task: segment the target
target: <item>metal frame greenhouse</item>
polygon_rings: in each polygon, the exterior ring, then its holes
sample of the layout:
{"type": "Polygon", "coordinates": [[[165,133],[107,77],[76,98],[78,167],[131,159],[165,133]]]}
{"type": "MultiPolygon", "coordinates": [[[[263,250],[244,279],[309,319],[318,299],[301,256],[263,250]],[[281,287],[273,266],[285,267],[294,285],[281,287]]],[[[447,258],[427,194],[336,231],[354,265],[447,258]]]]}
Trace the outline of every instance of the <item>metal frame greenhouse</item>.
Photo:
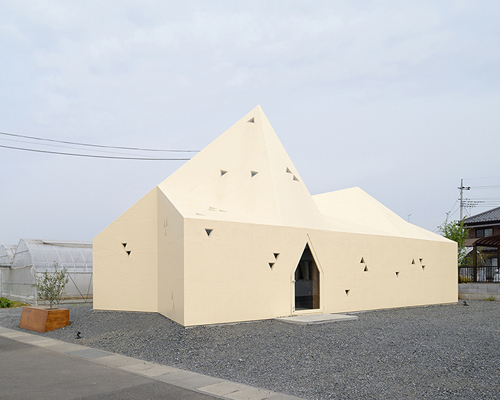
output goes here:
{"type": "Polygon", "coordinates": [[[7,269],[11,267],[14,254],[17,247],[16,245],[0,245],[0,297],[3,297],[3,283],[2,285],[4,273],[7,274],[7,269]]]}
{"type": "Polygon", "coordinates": [[[80,301],[86,301],[92,298],[92,242],[60,241],[25,239],[21,239],[13,256],[10,268],[3,268],[2,279],[2,292],[4,297],[15,300],[38,304],[37,293],[34,285],[36,276],[40,275],[46,271],[53,272],[57,269],[67,268],[69,281],[65,288],[63,300],[80,301]]]}
{"type": "Polygon", "coordinates": [[[13,258],[17,247],[16,245],[0,245],[0,267],[11,267],[13,258]]]}

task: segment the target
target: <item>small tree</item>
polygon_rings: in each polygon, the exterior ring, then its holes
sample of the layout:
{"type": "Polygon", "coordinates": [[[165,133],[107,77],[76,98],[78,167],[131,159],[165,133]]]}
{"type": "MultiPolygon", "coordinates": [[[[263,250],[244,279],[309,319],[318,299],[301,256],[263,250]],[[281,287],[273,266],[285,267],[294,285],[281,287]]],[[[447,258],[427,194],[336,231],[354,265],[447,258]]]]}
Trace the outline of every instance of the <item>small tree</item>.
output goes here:
{"type": "Polygon", "coordinates": [[[64,288],[69,281],[66,268],[58,269],[58,263],[54,262],[55,271],[50,273],[47,271],[43,272],[40,276],[35,276],[35,284],[32,286],[36,287],[38,299],[49,301],[49,308],[52,309],[54,304],[57,306],[61,299],[64,292],[64,288]]]}
{"type": "Polygon", "coordinates": [[[455,220],[449,221],[449,217],[450,211],[446,215],[446,219],[442,225],[438,226],[439,231],[441,235],[453,241],[457,242],[458,248],[458,266],[464,266],[470,263],[470,257],[465,246],[465,242],[469,235],[469,229],[465,227],[463,220],[459,221],[455,220]]]}

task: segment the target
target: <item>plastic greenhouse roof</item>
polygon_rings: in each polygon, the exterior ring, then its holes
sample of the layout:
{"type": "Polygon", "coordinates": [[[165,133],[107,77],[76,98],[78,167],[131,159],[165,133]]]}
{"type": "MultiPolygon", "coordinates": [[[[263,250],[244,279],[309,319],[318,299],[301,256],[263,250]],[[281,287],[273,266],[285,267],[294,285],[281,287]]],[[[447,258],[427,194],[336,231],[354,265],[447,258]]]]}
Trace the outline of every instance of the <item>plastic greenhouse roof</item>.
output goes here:
{"type": "Polygon", "coordinates": [[[57,246],[64,247],[82,247],[91,248],[92,246],[92,242],[82,241],[55,240],[28,239],[23,239],[31,245],[35,245],[37,244],[57,246]]]}
{"type": "Polygon", "coordinates": [[[80,270],[84,271],[92,269],[92,242],[57,240],[25,239],[21,239],[17,247],[12,263],[12,268],[21,268],[29,266],[35,267],[36,269],[53,270],[56,263],[61,268],[66,268],[70,271],[80,270]]]}
{"type": "Polygon", "coordinates": [[[18,245],[0,245],[0,266],[11,266],[12,262],[17,246],[18,245]]]}

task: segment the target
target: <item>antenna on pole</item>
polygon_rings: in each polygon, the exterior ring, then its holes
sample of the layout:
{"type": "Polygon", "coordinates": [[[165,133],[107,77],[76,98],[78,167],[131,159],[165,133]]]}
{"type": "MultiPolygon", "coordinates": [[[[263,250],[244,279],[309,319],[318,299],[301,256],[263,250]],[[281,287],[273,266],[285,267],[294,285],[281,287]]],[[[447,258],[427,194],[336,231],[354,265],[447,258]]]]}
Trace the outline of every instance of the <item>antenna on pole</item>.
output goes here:
{"type": "Polygon", "coordinates": [[[461,184],[458,188],[460,191],[460,221],[462,221],[463,217],[463,191],[466,190],[470,190],[470,187],[464,187],[463,184],[463,179],[461,179],[461,184]]]}

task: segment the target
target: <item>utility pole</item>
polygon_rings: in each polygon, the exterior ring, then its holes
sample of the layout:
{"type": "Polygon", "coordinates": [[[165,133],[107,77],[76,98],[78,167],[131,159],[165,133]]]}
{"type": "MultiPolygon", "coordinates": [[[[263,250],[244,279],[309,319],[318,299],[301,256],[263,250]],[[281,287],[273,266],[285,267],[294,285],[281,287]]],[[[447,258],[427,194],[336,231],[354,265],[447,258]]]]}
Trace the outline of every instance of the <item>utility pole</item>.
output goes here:
{"type": "Polygon", "coordinates": [[[460,191],[460,221],[462,221],[463,217],[463,191],[466,190],[470,190],[470,187],[464,187],[463,184],[463,179],[461,179],[461,184],[458,188],[460,191]]]}

